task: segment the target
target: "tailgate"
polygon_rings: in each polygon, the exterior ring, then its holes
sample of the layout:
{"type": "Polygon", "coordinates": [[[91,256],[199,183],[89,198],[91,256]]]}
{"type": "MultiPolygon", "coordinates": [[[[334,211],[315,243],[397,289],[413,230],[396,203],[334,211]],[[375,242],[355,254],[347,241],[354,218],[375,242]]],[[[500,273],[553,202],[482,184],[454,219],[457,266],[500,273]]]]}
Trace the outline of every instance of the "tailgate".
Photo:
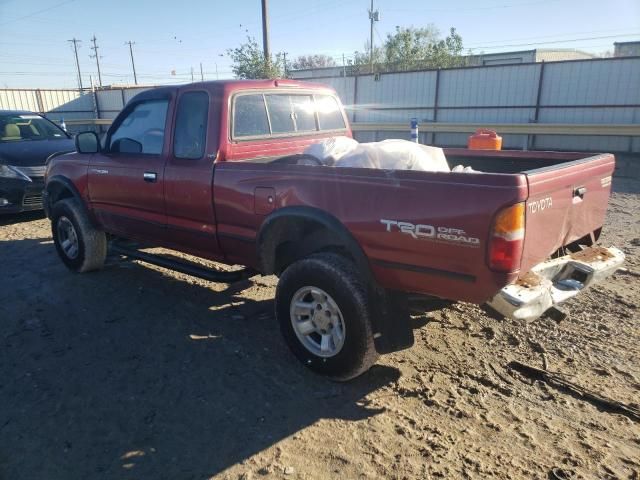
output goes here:
{"type": "Polygon", "coordinates": [[[535,265],[545,260],[558,249],[586,236],[602,227],[611,190],[611,182],[615,164],[614,156],[610,154],[602,154],[567,163],[526,172],[529,190],[529,195],[526,205],[526,218],[525,239],[521,267],[521,272],[527,272],[535,265]]]}

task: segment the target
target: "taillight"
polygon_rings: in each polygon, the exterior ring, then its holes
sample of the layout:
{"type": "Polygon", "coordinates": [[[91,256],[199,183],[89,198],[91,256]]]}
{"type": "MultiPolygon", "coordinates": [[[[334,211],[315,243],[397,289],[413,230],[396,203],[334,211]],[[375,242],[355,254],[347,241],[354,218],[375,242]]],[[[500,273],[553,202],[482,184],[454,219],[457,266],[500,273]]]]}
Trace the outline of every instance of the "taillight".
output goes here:
{"type": "Polygon", "coordinates": [[[496,217],[492,227],[488,253],[490,269],[499,272],[512,272],[518,270],[520,266],[524,240],[525,226],[525,203],[519,203],[501,210],[496,217]]]}

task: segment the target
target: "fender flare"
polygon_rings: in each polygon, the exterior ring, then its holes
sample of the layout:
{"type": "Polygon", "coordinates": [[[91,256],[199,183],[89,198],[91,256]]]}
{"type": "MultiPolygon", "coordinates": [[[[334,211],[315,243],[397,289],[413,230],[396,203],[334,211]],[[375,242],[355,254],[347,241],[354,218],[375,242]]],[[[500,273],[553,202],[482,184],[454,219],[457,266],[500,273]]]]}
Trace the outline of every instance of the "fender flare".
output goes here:
{"type": "Polygon", "coordinates": [[[310,250],[319,245],[328,246],[339,246],[346,249],[355,261],[356,265],[367,281],[372,281],[373,277],[368,260],[361,246],[342,222],[326,211],[312,207],[302,206],[291,206],[278,209],[267,217],[263,222],[256,237],[257,257],[261,271],[273,273],[275,268],[274,258],[276,245],[270,243],[270,237],[281,220],[292,220],[311,221],[321,225],[331,233],[330,237],[323,237],[314,245],[310,246],[310,250]]]}
{"type": "Polygon", "coordinates": [[[85,209],[86,211],[86,206],[81,195],[76,187],[70,179],[61,175],[55,175],[47,179],[43,194],[43,205],[46,214],[49,218],[52,205],[51,200],[52,193],[58,189],[65,189],[71,192],[73,198],[78,199],[85,209]]]}

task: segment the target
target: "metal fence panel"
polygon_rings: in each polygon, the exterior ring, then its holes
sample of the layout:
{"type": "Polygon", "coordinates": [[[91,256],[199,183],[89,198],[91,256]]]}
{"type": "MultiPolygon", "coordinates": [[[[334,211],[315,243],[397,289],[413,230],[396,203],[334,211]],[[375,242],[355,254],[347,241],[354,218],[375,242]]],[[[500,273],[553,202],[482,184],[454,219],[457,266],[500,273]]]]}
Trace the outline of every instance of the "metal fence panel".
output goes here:
{"type": "Polygon", "coordinates": [[[4,90],[0,90],[0,109],[11,110],[25,110],[38,111],[37,100],[35,91],[31,91],[12,89],[8,89],[4,90]]]}
{"type": "Polygon", "coordinates": [[[495,108],[489,108],[479,109],[469,108],[467,109],[443,110],[438,111],[438,122],[444,122],[467,123],[529,123],[533,118],[535,109],[531,108],[511,108],[507,109],[495,108]]]}
{"type": "Polygon", "coordinates": [[[379,107],[434,107],[436,77],[437,73],[432,71],[424,72],[394,73],[358,77],[357,98],[358,105],[374,108],[379,107]]]}
{"type": "Polygon", "coordinates": [[[359,105],[354,108],[357,122],[374,123],[384,122],[393,123],[398,123],[407,122],[407,129],[409,124],[409,119],[414,118],[418,118],[420,122],[430,122],[434,121],[434,109],[413,109],[409,108],[395,109],[377,109],[359,105]]]}
{"type": "Polygon", "coordinates": [[[615,58],[610,60],[565,62],[545,64],[545,69],[541,95],[541,105],[621,105],[640,104],[640,58],[615,58]]]}
{"type": "MultiPolygon", "coordinates": [[[[410,119],[416,117],[420,122],[518,124],[534,122],[556,124],[636,125],[640,123],[640,57],[466,68],[433,71],[406,72],[371,75],[307,79],[331,86],[336,90],[354,123],[387,123],[406,124],[408,133],[410,119]]],[[[0,90],[0,109],[22,109],[45,112],[55,119],[95,119],[96,100],[100,118],[113,119],[131,98],[148,87],[105,90],[80,94],[77,90],[44,90],[10,89],[0,90]]],[[[616,151],[640,152],[640,138],[627,136],[537,135],[533,141],[525,135],[503,135],[505,148],[522,148],[528,145],[537,149],[616,151]]],[[[438,133],[434,135],[421,129],[421,140],[449,147],[466,145],[467,133],[438,133]]],[[[375,132],[358,131],[356,137],[364,141],[388,138],[404,138],[404,131],[381,131],[375,132]]]]}
{"type": "Polygon", "coordinates": [[[596,137],[572,135],[537,135],[535,142],[535,148],[543,150],[585,151],[604,152],[623,152],[630,151],[632,143],[631,137],[622,137],[600,136],[596,137]]]}
{"type": "Polygon", "coordinates": [[[145,88],[140,87],[142,88],[128,88],[124,90],[125,104],[129,102],[135,95],[149,89],[149,87],[143,87],[145,88]]]}
{"type": "Polygon", "coordinates": [[[85,93],[81,94],[77,91],[63,90],[41,90],[42,108],[42,112],[48,112],[55,111],[67,113],[81,111],[85,112],[90,116],[94,110],[93,99],[91,93],[85,93]]]}
{"type": "Polygon", "coordinates": [[[438,105],[442,107],[453,106],[463,107],[474,106],[513,106],[526,105],[531,106],[536,104],[538,78],[540,69],[539,65],[512,65],[496,67],[482,67],[463,69],[442,70],[440,74],[439,97],[438,105]]]}
{"type": "Polygon", "coordinates": [[[103,90],[97,92],[97,96],[100,112],[102,118],[111,118],[111,116],[102,115],[104,113],[119,112],[124,107],[123,96],[123,90],[119,89],[114,89],[112,90],[103,90]]]}

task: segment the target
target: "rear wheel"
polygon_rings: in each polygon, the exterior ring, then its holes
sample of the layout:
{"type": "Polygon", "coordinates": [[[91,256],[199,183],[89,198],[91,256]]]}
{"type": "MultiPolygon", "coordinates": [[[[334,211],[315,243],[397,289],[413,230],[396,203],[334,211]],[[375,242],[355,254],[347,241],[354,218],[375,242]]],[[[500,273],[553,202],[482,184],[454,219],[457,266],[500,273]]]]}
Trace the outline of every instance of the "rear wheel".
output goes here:
{"type": "Polygon", "coordinates": [[[107,243],[105,233],[95,228],[91,223],[80,202],[75,199],[65,199],[55,203],[51,211],[52,233],[55,246],[59,256],[68,268],[75,272],[87,272],[100,269],[104,264],[107,252],[107,243]]]}
{"type": "Polygon", "coordinates": [[[312,370],[337,380],[349,380],[368,370],[375,362],[378,356],[375,350],[371,326],[368,296],[354,264],[336,253],[320,253],[298,261],[289,266],[280,277],[276,294],[276,314],[285,340],[296,357],[312,370]]]}

